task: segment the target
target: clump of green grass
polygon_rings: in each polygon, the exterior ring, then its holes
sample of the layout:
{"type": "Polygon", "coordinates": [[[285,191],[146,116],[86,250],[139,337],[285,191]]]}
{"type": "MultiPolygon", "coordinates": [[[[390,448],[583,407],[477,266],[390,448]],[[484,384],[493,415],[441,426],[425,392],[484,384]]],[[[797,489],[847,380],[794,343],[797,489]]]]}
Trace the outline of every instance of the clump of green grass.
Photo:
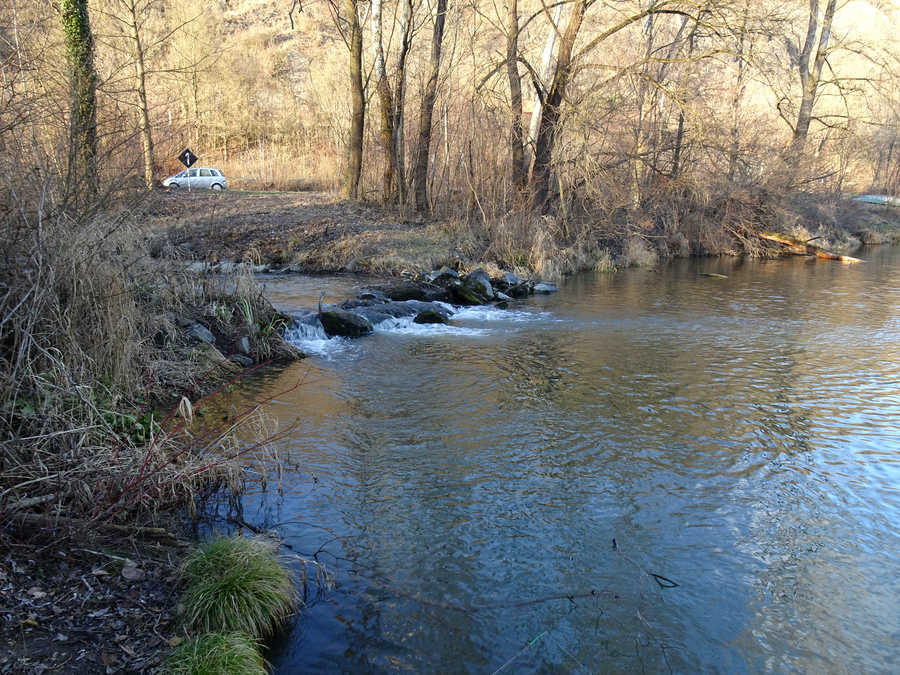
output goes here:
{"type": "Polygon", "coordinates": [[[188,586],[183,599],[188,627],[199,632],[238,631],[259,638],[270,636],[288,617],[297,605],[297,595],[292,574],[280,564],[273,544],[260,538],[249,539],[239,535],[231,537],[218,537],[205,541],[183,564],[188,586]]]}
{"type": "Polygon", "coordinates": [[[266,675],[265,662],[258,649],[258,644],[244,633],[213,633],[192,638],[177,648],[170,656],[167,663],[168,671],[171,675],[231,675],[239,673],[243,675],[266,675]]]}

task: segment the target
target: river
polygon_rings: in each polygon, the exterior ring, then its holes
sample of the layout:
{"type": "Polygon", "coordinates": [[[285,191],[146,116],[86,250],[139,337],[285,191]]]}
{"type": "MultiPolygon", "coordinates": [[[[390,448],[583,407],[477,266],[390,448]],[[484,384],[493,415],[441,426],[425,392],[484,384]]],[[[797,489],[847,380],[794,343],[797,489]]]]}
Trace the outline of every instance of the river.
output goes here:
{"type": "MultiPolygon", "coordinates": [[[[277,487],[244,499],[244,519],[277,529],[297,553],[323,561],[335,578],[335,588],[312,590],[296,623],[268,655],[276,672],[756,672],[897,672],[900,651],[900,248],[867,249],[864,264],[850,266],[824,261],[681,260],[659,269],[576,276],[560,284],[559,293],[518,302],[508,310],[467,309],[448,327],[422,327],[403,321],[380,326],[372,337],[352,341],[293,336],[312,358],[249,381],[244,397],[276,397],[269,410],[289,432],[278,447],[296,466],[277,487]]],[[[295,276],[268,281],[266,293],[282,310],[314,307],[322,290],[332,302],[352,295],[360,280],[295,276]]]]}

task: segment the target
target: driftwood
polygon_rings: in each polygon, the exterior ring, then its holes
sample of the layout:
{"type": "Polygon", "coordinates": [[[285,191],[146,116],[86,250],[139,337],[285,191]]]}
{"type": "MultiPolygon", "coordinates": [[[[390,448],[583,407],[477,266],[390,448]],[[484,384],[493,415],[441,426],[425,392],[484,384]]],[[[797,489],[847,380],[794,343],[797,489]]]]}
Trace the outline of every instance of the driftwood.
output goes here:
{"type": "Polygon", "coordinates": [[[799,255],[814,256],[818,258],[837,261],[847,264],[859,263],[864,261],[857,258],[833,253],[819,247],[812,245],[807,241],[805,242],[782,234],[762,232],[758,235],[760,238],[780,244],[785,247],[785,251],[795,255],[799,255]]]}

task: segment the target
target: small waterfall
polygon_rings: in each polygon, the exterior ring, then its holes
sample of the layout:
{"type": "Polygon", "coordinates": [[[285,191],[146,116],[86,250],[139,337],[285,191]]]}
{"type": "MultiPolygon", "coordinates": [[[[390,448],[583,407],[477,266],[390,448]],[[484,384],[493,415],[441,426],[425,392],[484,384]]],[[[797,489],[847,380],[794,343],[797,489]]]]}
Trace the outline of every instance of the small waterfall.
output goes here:
{"type": "Polygon", "coordinates": [[[295,319],[294,324],[285,331],[284,336],[285,340],[305,353],[328,357],[335,351],[339,351],[346,346],[346,341],[342,339],[329,339],[320,321],[316,312],[308,311],[294,311],[289,314],[295,319]]]}

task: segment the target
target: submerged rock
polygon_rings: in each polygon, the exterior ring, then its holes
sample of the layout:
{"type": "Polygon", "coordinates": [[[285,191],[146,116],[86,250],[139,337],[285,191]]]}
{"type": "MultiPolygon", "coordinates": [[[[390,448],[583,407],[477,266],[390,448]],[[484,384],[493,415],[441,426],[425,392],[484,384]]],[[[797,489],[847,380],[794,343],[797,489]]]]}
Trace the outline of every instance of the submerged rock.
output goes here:
{"type": "Polygon", "coordinates": [[[373,329],[372,323],[364,317],[349,311],[338,309],[330,309],[320,312],[319,318],[325,331],[328,336],[360,337],[372,333],[373,329]]]}
{"type": "Polygon", "coordinates": [[[557,287],[555,284],[548,282],[540,282],[535,284],[533,288],[533,293],[544,294],[549,294],[557,292],[557,287]]]}
{"type": "Polygon", "coordinates": [[[407,281],[395,284],[379,289],[389,300],[402,301],[411,300],[428,301],[445,300],[447,297],[447,290],[439,286],[429,283],[415,283],[407,281]]]}
{"type": "Polygon", "coordinates": [[[418,313],[414,319],[414,323],[419,324],[449,324],[449,318],[443,314],[437,311],[428,309],[418,313]]]}

